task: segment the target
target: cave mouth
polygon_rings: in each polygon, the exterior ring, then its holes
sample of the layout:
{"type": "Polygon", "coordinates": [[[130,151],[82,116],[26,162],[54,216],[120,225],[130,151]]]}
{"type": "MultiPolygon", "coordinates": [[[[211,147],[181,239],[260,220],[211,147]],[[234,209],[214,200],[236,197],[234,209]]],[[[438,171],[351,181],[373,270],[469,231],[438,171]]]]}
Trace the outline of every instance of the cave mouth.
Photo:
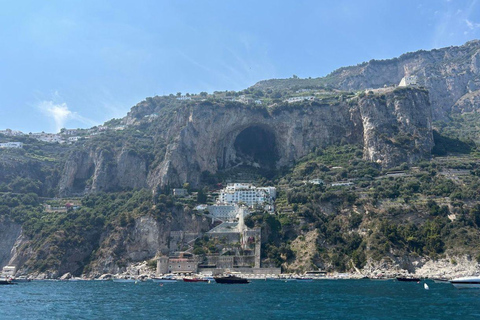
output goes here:
{"type": "Polygon", "coordinates": [[[268,169],[274,169],[278,156],[274,133],[264,128],[257,126],[252,126],[245,129],[238,134],[235,140],[234,145],[237,160],[241,161],[245,165],[268,169]]]}

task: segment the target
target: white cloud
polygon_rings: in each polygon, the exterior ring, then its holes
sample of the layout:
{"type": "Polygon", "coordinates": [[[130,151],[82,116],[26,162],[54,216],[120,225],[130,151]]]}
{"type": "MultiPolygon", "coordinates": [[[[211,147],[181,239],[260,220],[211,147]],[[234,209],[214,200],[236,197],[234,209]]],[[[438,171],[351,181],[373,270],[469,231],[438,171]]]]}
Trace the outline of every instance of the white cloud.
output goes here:
{"type": "Polygon", "coordinates": [[[46,101],[41,101],[38,105],[38,107],[46,116],[54,121],[55,125],[56,132],[59,132],[61,128],[64,128],[66,124],[69,120],[76,120],[84,124],[93,126],[97,123],[76,113],[71,111],[68,107],[66,103],[56,103],[53,101],[46,101]]]}
{"type": "Polygon", "coordinates": [[[480,23],[476,23],[471,21],[467,19],[465,19],[465,22],[467,26],[470,30],[473,30],[477,28],[480,28],[480,23]]]}

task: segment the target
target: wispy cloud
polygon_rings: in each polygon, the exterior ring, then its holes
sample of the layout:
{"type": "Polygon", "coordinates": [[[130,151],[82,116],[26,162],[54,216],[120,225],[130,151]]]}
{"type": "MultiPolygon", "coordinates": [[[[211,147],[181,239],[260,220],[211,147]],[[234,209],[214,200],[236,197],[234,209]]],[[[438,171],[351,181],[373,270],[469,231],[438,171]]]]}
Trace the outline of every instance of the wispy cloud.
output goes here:
{"type": "Polygon", "coordinates": [[[465,22],[467,26],[470,30],[474,30],[475,29],[480,28],[480,23],[476,23],[471,21],[467,19],[465,19],[465,22]]]}
{"type": "MultiPolygon", "coordinates": [[[[52,100],[44,100],[39,102],[37,106],[41,112],[55,123],[55,129],[58,133],[62,127],[63,129],[69,121],[74,120],[86,125],[92,126],[96,125],[96,122],[70,110],[65,102],[58,103],[55,98],[52,100]]],[[[54,98],[60,97],[56,91],[54,98]]]]}
{"type": "Polygon", "coordinates": [[[478,35],[480,30],[480,23],[476,22],[475,17],[478,18],[477,12],[478,10],[477,0],[472,0],[463,2],[463,5],[458,2],[450,1],[445,2],[441,10],[435,12],[435,33],[433,39],[433,47],[439,47],[454,43],[459,44],[463,42],[479,36],[478,35]]]}

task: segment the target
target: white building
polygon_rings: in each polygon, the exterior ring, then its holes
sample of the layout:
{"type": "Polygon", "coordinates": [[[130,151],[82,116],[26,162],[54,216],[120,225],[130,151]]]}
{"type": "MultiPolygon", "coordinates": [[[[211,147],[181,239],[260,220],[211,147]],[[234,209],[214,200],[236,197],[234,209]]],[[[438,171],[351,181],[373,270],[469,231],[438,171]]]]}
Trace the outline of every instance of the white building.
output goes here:
{"type": "Polygon", "coordinates": [[[68,142],[72,143],[75,142],[76,142],[82,137],[78,136],[74,136],[72,137],[68,137],[68,142]]]}
{"type": "Polygon", "coordinates": [[[59,143],[63,143],[64,141],[61,135],[57,134],[47,133],[33,133],[32,132],[31,137],[40,141],[52,143],[58,142],[59,143]]]}
{"type": "Polygon", "coordinates": [[[334,186],[350,186],[354,184],[351,182],[335,182],[337,183],[333,183],[331,184],[332,188],[334,186]]]}
{"type": "Polygon", "coordinates": [[[252,207],[256,205],[264,205],[268,206],[267,210],[273,211],[273,204],[276,197],[276,191],[275,187],[256,187],[251,184],[234,183],[232,184],[228,184],[220,193],[218,200],[219,203],[230,204],[238,204],[243,203],[249,207],[252,207]]]}
{"type": "Polygon", "coordinates": [[[317,178],[318,179],[314,179],[308,180],[308,183],[316,185],[323,185],[324,183],[325,182],[321,179],[317,178]]]}
{"type": "Polygon", "coordinates": [[[309,100],[314,100],[314,96],[301,96],[299,97],[292,97],[285,100],[285,101],[290,103],[309,100]]]}
{"type": "Polygon", "coordinates": [[[404,76],[399,84],[399,88],[400,87],[414,86],[417,85],[417,76],[404,76]]]}
{"type": "Polygon", "coordinates": [[[23,148],[23,143],[21,142],[8,142],[4,143],[0,143],[0,148],[23,148]]]}
{"type": "Polygon", "coordinates": [[[79,130],[77,129],[65,129],[60,133],[63,133],[65,135],[77,135],[79,130]]]}
{"type": "Polygon", "coordinates": [[[208,210],[208,215],[216,219],[224,221],[233,221],[236,217],[237,216],[239,207],[235,204],[215,204],[217,205],[212,205],[207,207],[206,209],[208,210]]]}

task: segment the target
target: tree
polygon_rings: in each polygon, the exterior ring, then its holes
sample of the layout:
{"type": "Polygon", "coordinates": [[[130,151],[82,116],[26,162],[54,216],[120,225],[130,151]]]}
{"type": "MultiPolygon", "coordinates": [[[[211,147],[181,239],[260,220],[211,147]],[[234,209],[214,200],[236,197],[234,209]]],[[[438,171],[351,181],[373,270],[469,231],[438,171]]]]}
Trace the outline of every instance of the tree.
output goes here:
{"type": "Polygon", "coordinates": [[[207,195],[204,189],[199,189],[198,193],[197,194],[197,202],[201,204],[205,204],[207,200],[207,195]]]}
{"type": "Polygon", "coordinates": [[[176,96],[179,97],[181,97],[181,92],[177,92],[176,96]]]}

